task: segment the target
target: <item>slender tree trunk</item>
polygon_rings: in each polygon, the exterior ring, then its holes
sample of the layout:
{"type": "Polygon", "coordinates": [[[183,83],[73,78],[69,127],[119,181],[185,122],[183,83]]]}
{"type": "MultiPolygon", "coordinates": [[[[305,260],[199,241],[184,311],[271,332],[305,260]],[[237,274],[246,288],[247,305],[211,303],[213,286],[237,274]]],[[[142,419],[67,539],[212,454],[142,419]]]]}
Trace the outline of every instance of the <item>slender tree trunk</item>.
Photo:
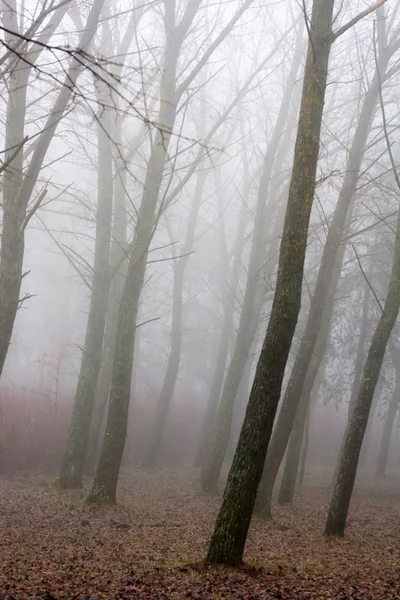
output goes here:
{"type": "MultiPolygon", "coordinates": [[[[68,8],[66,5],[56,11],[44,30],[35,38],[38,43],[33,50],[11,53],[7,66],[10,73],[8,83],[8,95],[5,130],[5,163],[11,161],[8,168],[2,173],[3,181],[3,209],[1,229],[0,271],[0,378],[3,370],[11,339],[15,320],[20,303],[20,295],[23,272],[25,229],[34,211],[28,210],[28,205],[48,148],[59,121],[62,117],[78,76],[83,66],[78,68],[74,60],[67,75],[71,77],[67,88],[62,87],[42,133],[37,140],[27,172],[23,172],[23,157],[27,91],[30,74],[42,51],[63,19],[68,8]]],[[[2,21],[7,31],[3,32],[9,49],[20,42],[17,6],[15,0],[0,3],[2,21]]],[[[94,32],[90,29],[90,38],[85,31],[81,37],[82,49],[86,48],[94,32]]],[[[88,21],[88,27],[94,24],[95,18],[88,21]]]]}
{"type": "MultiPolygon", "coordinates": [[[[109,398],[110,391],[118,321],[118,308],[120,303],[126,272],[127,265],[124,256],[124,248],[127,242],[126,185],[126,168],[123,157],[119,153],[115,158],[116,172],[114,176],[114,207],[110,261],[111,265],[120,265],[116,272],[111,273],[102,357],[102,364],[98,378],[96,392],[94,412],[91,426],[85,467],[88,474],[94,474],[99,449],[100,435],[109,398]]],[[[115,142],[117,149],[121,148],[121,123],[117,122],[115,130],[115,142]]]]}
{"type": "Polygon", "coordinates": [[[142,466],[146,468],[155,466],[159,453],[162,437],[176,382],[181,358],[182,336],[183,301],[184,274],[188,262],[189,254],[193,248],[197,218],[202,198],[203,191],[207,176],[207,172],[203,170],[198,173],[194,196],[189,217],[186,236],[182,251],[182,257],[173,261],[174,278],[173,283],[173,299],[171,333],[171,345],[165,377],[156,410],[152,429],[150,433],[149,443],[143,457],[142,466]]]}
{"type": "Polygon", "coordinates": [[[87,500],[89,502],[115,502],[118,477],[126,438],[134,354],[136,325],[140,296],[144,283],[148,252],[156,224],[158,199],[163,177],[170,139],[175,122],[179,94],[176,90],[176,76],[179,53],[185,36],[196,13],[199,2],[189,5],[179,25],[175,25],[175,2],[165,3],[165,17],[166,37],[164,59],[160,89],[160,108],[157,129],[146,173],[143,196],[139,208],[133,248],[130,257],[119,309],[109,408],[104,441],[100,458],[92,488],[87,500]]]}
{"type": "Polygon", "coordinates": [[[307,450],[308,440],[308,421],[312,403],[311,399],[318,396],[320,381],[321,378],[316,374],[320,372],[323,355],[319,354],[317,343],[316,353],[310,366],[309,372],[307,376],[303,392],[303,396],[300,400],[287,451],[283,477],[278,497],[278,503],[282,505],[293,502],[295,491],[296,483],[301,483],[304,476],[304,464],[300,482],[298,480],[299,466],[301,461],[302,447],[304,448],[304,463],[307,450]],[[317,373],[313,373],[316,368],[317,373]],[[311,378],[311,381],[306,381],[311,378]],[[314,367],[313,363],[316,363],[314,367]]]}
{"type": "Polygon", "coordinates": [[[274,299],[267,331],[260,357],[240,437],[205,562],[235,565],[241,563],[245,544],[277,407],[279,400],[284,373],[300,309],[303,273],[309,223],[315,188],[321,126],[327,81],[328,64],[332,40],[332,20],[334,0],[314,0],[310,27],[311,39],[309,43],[290,190],[280,251],[278,274],[274,299]]]}
{"type": "Polygon", "coordinates": [[[383,310],[371,343],[362,378],[359,394],[353,410],[350,424],[347,431],[340,459],[340,465],[335,487],[329,510],[324,534],[330,536],[334,535],[343,536],[349,507],[354,485],[361,448],[368,422],[372,402],[389,338],[398,315],[400,302],[400,210],[398,216],[396,236],[392,270],[388,293],[383,310]]]}
{"type": "Polygon", "coordinates": [[[111,105],[111,89],[106,82],[99,79],[96,83],[98,108],[97,123],[98,149],[98,191],[94,261],[89,313],[82,358],[67,445],[55,485],[61,489],[82,488],[82,480],[98,380],[100,370],[110,279],[110,247],[113,195],[112,128],[110,110],[103,108],[111,105]]]}
{"type": "MultiPolygon", "coordinates": [[[[269,245],[267,257],[262,255],[266,245],[265,234],[267,209],[265,200],[268,196],[268,191],[279,144],[287,121],[294,84],[301,61],[301,37],[300,32],[297,37],[297,47],[290,74],[287,82],[273,134],[264,159],[256,208],[253,237],[250,255],[249,268],[239,325],[233,356],[229,365],[221,398],[207,458],[204,463],[201,475],[201,483],[203,491],[208,493],[217,491],[219,478],[229,440],[234,404],[238,389],[258,324],[259,317],[265,295],[265,283],[263,279],[263,266],[270,263],[276,253],[275,243],[269,245]]],[[[277,240],[279,235],[276,229],[279,224],[279,217],[273,229],[272,239],[277,240]]],[[[272,197],[269,197],[268,208],[272,207],[272,197]]]]}
{"type": "Polygon", "coordinates": [[[360,386],[363,369],[364,358],[365,354],[365,345],[369,321],[368,317],[369,313],[370,287],[367,281],[365,281],[363,304],[361,321],[360,326],[360,332],[358,340],[354,375],[348,411],[348,423],[350,423],[352,412],[359,393],[360,386]]]}
{"type": "MultiPolygon", "coordinates": [[[[271,517],[271,504],[273,487],[287,446],[299,403],[305,384],[308,374],[313,355],[317,355],[316,346],[319,337],[322,354],[325,348],[333,306],[334,297],[342,266],[346,243],[343,239],[350,224],[358,179],[366,144],[377,103],[379,90],[377,73],[375,75],[364,101],[348,158],[346,173],[330,227],[324,250],[315,288],[311,301],[306,326],[284,396],[274,433],[269,447],[257,503],[257,511],[265,517],[271,517]],[[324,319],[325,323],[325,343],[321,339],[320,332],[324,319]]],[[[384,72],[388,61],[386,52],[380,62],[380,72],[384,72]]]]}
{"type": "MultiPolygon", "coordinates": [[[[360,330],[357,347],[355,369],[348,409],[347,429],[349,427],[354,406],[358,396],[363,368],[365,352],[365,344],[368,328],[369,303],[370,297],[370,287],[366,279],[365,283],[363,303],[362,314],[360,326],[360,330]]],[[[337,478],[339,466],[339,460],[336,465],[331,484],[333,490],[337,478]]],[[[345,436],[344,435],[343,441],[344,443],[345,436]]]]}
{"type": "Polygon", "coordinates": [[[396,385],[388,409],[382,435],[376,470],[376,474],[381,476],[385,475],[387,466],[390,444],[394,422],[400,400],[400,376],[396,374],[396,385]]]}
{"type": "Polygon", "coordinates": [[[310,421],[311,405],[308,408],[305,427],[304,430],[303,442],[301,450],[300,460],[299,465],[297,481],[297,485],[302,485],[304,481],[306,467],[308,447],[309,443],[309,431],[310,421]]]}
{"type": "MultiPolygon", "coordinates": [[[[245,231],[247,220],[247,204],[242,203],[239,225],[233,248],[233,259],[228,280],[223,282],[222,293],[222,304],[224,312],[223,321],[219,341],[216,365],[212,381],[194,464],[195,467],[203,466],[212,438],[212,433],[224,378],[228,354],[232,333],[232,326],[236,303],[235,301],[239,283],[243,251],[246,242],[245,231]]],[[[244,177],[243,188],[243,198],[248,197],[251,182],[249,176],[248,162],[244,149],[243,152],[244,177]]],[[[229,269],[229,258],[225,249],[227,240],[221,240],[221,274],[223,278],[229,269]]],[[[221,182],[216,180],[217,192],[217,199],[220,192],[221,182]]],[[[221,209],[223,204],[221,199],[221,209]]]]}

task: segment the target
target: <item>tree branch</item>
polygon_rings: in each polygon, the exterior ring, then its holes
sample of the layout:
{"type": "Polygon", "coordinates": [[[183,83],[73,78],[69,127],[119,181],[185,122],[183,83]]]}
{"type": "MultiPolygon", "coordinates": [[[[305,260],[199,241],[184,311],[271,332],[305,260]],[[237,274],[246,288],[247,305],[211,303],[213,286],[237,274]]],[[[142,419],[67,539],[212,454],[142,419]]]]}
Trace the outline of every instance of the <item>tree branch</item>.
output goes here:
{"type": "Polygon", "coordinates": [[[371,6],[360,13],[355,17],[348,22],[348,23],[341,27],[333,33],[333,42],[348,30],[355,25],[361,20],[385,4],[388,0],[379,0],[371,6]]]}

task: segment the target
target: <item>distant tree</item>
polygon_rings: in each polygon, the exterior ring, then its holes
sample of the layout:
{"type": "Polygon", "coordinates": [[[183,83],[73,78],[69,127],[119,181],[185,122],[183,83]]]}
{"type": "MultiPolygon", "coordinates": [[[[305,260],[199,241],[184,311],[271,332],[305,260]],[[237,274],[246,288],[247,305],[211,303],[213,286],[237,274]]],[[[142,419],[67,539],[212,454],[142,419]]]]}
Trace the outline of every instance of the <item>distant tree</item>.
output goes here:
{"type": "Polygon", "coordinates": [[[158,126],[152,146],[150,158],[147,165],[143,194],[137,217],[137,223],[129,256],[129,264],[119,307],[117,331],[109,407],[104,442],[93,485],[88,497],[88,502],[115,502],[118,477],[126,438],[135,342],[135,334],[140,297],[144,284],[149,248],[160,216],[169,203],[159,197],[165,167],[168,157],[168,149],[174,129],[179,103],[183,95],[235,24],[251,4],[253,0],[247,0],[239,7],[230,20],[205,51],[188,74],[178,83],[179,74],[178,63],[183,44],[196,16],[201,0],[189,2],[179,21],[176,1],[164,0],[165,45],[160,87],[160,106],[157,120],[158,126]]]}
{"type": "MultiPolygon", "coordinates": [[[[284,134],[288,121],[293,93],[293,89],[302,58],[302,29],[299,28],[294,55],[289,75],[287,79],[276,123],[263,160],[257,199],[246,287],[242,304],[239,325],[233,353],[227,372],[206,457],[201,474],[202,491],[211,492],[217,489],[220,474],[228,444],[235,400],[253,342],[267,290],[264,266],[268,264],[268,270],[272,274],[277,256],[277,243],[281,229],[281,222],[279,210],[273,223],[268,223],[268,216],[273,213],[272,208],[278,200],[270,188],[273,174],[275,160],[282,141],[286,136],[284,134]],[[266,247],[268,254],[264,256],[266,247]],[[269,245],[268,239],[273,240],[269,245]]],[[[282,215],[286,207],[282,206],[282,215]]]]}
{"type": "MultiPolygon", "coordinates": [[[[400,210],[398,212],[392,268],[388,291],[381,315],[372,339],[362,377],[359,393],[352,412],[350,423],[347,429],[339,460],[339,468],[325,528],[325,536],[343,536],[349,507],[354,486],[361,449],[369,418],[375,390],[380,373],[387,345],[398,315],[400,306],[400,210]]],[[[387,126],[382,94],[381,80],[378,70],[378,83],[384,131],[389,155],[396,184],[400,192],[400,180],[392,152],[387,126]]]]}
{"type": "MultiPolygon", "coordinates": [[[[118,108],[118,84],[133,33],[143,11],[143,5],[138,9],[134,6],[125,32],[115,52],[123,57],[118,64],[103,65],[101,72],[95,74],[95,84],[97,103],[97,113],[96,117],[98,158],[97,160],[98,194],[97,202],[94,259],[88,320],[81,364],[68,440],[59,473],[55,483],[59,489],[78,488],[82,486],[82,478],[101,363],[110,284],[114,274],[110,260],[114,183],[113,168],[114,156],[121,152],[120,146],[114,153],[113,145],[121,125],[119,118],[115,119],[114,115],[118,108]]],[[[102,25],[102,33],[98,52],[103,56],[112,56],[114,52],[110,27],[110,12],[107,7],[107,16],[102,25]]],[[[123,174],[116,173],[116,186],[123,174]]],[[[115,163],[124,171],[120,160],[115,163]]],[[[116,239],[116,244],[120,245],[120,240],[116,239]]]]}

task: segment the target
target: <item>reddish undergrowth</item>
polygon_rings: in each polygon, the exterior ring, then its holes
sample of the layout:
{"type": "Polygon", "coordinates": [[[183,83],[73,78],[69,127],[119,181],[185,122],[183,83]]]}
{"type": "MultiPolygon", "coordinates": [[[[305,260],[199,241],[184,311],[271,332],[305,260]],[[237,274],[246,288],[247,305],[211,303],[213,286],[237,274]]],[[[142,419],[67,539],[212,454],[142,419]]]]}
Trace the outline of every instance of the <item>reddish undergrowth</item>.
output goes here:
{"type": "Polygon", "coordinates": [[[328,496],[309,480],[307,488],[300,491],[295,507],[276,507],[274,521],[253,520],[246,551],[246,567],[242,569],[216,568],[205,569],[201,565],[220,499],[201,496],[199,492],[196,473],[192,471],[164,470],[147,473],[138,471],[124,472],[119,489],[120,503],[116,506],[89,506],[84,503],[84,493],[58,493],[51,487],[51,479],[44,475],[22,474],[0,478],[0,599],[63,598],[98,599],[102,598],[175,599],[181,598],[278,599],[398,599],[400,595],[400,480],[359,484],[353,503],[346,537],[342,540],[326,541],[322,535],[328,496]]]}

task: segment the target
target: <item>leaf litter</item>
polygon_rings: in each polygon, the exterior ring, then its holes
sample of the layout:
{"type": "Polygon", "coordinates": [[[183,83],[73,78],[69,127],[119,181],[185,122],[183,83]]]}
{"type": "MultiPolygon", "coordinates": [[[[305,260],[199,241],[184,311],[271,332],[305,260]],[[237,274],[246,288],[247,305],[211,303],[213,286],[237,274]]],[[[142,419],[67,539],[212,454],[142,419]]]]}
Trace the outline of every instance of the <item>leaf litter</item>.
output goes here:
{"type": "Polygon", "coordinates": [[[195,470],[169,470],[123,471],[119,487],[119,503],[114,506],[94,506],[83,503],[89,487],[83,491],[60,493],[53,488],[51,478],[41,474],[23,474],[1,477],[0,482],[0,600],[23,600],[36,598],[93,600],[134,598],[151,600],[164,599],[301,600],[306,599],[341,600],[400,599],[400,480],[392,477],[386,481],[361,482],[354,497],[345,538],[326,540],[323,533],[330,492],[309,482],[297,492],[295,506],[274,506],[274,520],[253,519],[246,548],[244,567],[237,569],[225,567],[205,568],[202,564],[220,501],[219,497],[204,496],[200,493],[195,470]]]}

